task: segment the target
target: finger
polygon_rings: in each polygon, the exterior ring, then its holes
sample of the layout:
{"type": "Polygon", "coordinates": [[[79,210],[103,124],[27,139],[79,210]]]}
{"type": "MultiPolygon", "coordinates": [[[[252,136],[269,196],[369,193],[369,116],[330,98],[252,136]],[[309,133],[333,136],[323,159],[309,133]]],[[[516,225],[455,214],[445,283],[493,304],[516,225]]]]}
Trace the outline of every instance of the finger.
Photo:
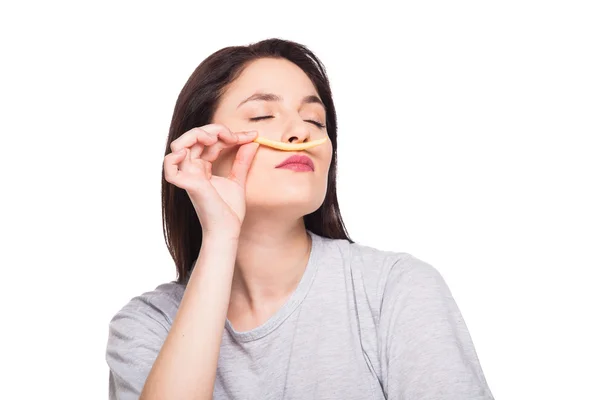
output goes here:
{"type": "Polygon", "coordinates": [[[219,138],[229,145],[242,144],[249,143],[257,137],[258,133],[255,131],[243,131],[239,132],[233,132],[229,134],[225,133],[219,133],[219,138]]]}
{"type": "Polygon", "coordinates": [[[170,145],[171,151],[176,152],[185,147],[190,147],[196,143],[199,143],[205,145],[211,145],[217,142],[218,138],[216,134],[210,133],[201,128],[193,128],[183,134],[178,138],[173,141],[170,145]]]}
{"type": "Polygon", "coordinates": [[[211,134],[215,134],[216,135],[227,144],[236,144],[240,142],[246,143],[251,141],[257,136],[257,132],[253,131],[231,132],[226,126],[219,124],[209,124],[201,127],[206,131],[211,134]],[[250,141],[248,136],[251,136],[250,141]]]}
{"type": "Polygon", "coordinates": [[[198,164],[204,163],[198,158],[192,159],[192,153],[191,148],[185,148],[185,156],[179,165],[179,170],[192,175],[197,175],[204,176],[204,167],[198,164]]]}
{"type": "Polygon", "coordinates": [[[237,144],[239,140],[239,135],[233,133],[228,130],[226,131],[221,131],[217,132],[218,137],[224,142],[230,145],[237,144]]]}
{"type": "Polygon", "coordinates": [[[211,175],[210,163],[198,160],[194,164],[190,159],[190,149],[185,148],[176,153],[171,153],[165,157],[164,165],[165,173],[165,179],[169,182],[185,190],[196,189],[201,186],[206,186],[211,175]]]}
{"type": "Polygon", "coordinates": [[[206,162],[204,166],[205,166],[205,168],[204,172],[207,180],[210,180],[212,177],[212,165],[210,162],[206,162]]]}
{"type": "Polygon", "coordinates": [[[237,153],[230,173],[228,178],[237,183],[244,188],[246,181],[248,172],[255,156],[256,155],[259,144],[255,143],[248,143],[240,147],[237,153]]]}
{"type": "Polygon", "coordinates": [[[258,136],[258,132],[256,131],[244,131],[242,132],[237,132],[234,134],[238,136],[238,142],[239,144],[243,144],[251,142],[258,136]]]}
{"type": "MultiPolygon", "coordinates": [[[[241,145],[252,142],[258,134],[256,131],[252,131],[248,132],[236,132],[231,134],[237,138],[233,141],[228,137],[229,143],[225,141],[221,140],[209,147],[206,147],[203,153],[200,158],[207,161],[214,162],[220,156],[224,149],[233,147],[241,145]]],[[[219,134],[219,138],[222,136],[219,134]]]]}
{"type": "Polygon", "coordinates": [[[204,152],[202,153],[200,157],[201,159],[206,161],[213,162],[217,159],[220,154],[225,147],[230,147],[227,144],[222,141],[218,141],[218,142],[211,146],[206,148],[204,152]]]}
{"type": "Polygon", "coordinates": [[[228,142],[221,140],[211,146],[205,148],[204,151],[200,157],[201,159],[206,161],[213,162],[220,156],[224,149],[244,144],[249,143],[253,140],[256,135],[256,133],[253,135],[246,132],[237,132],[230,135],[235,136],[235,140],[231,140],[228,133],[219,133],[219,137],[220,139],[222,134],[226,135],[228,142]]]}
{"type": "Polygon", "coordinates": [[[193,160],[200,158],[200,156],[205,147],[204,145],[197,143],[196,143],[190,147],[190,158],[193,160]]]}
{"type": "Polygon", "coordinates": [[[186,154],[185,149],[182,149],[181,151],[168,154],[164,159],[164,168],[165,178],[168,182],[173,183],[175,181],[179,171],[178,164],[185,158],[186,154]]]}
{"type": "MultiPolygon", "coordinates": [[[[237,132],[232,134],[236,139],[231,141],[231,137],[227,137],[227,141],[221,140],[211,146],[205,148],[204,152],[201,156],[201,159],[208,161],[213,162],[217,159],[225,148],[230,148],[232,147],[249,143],[257,136],[257,132],[253,130],[253,133],[245,132],[237,132]]],[[[221,138],[221,134],[219,134],[219,138],[221,138]]]]}
{"type": "Polygon", "coordinates": [[[238,142],[238,137],[231,132],[227,127],[221,124],[207,124],[202,127],[206,132],[217,137],[222,140],[226,143],[230,144],[234,144],[238,142]]]}

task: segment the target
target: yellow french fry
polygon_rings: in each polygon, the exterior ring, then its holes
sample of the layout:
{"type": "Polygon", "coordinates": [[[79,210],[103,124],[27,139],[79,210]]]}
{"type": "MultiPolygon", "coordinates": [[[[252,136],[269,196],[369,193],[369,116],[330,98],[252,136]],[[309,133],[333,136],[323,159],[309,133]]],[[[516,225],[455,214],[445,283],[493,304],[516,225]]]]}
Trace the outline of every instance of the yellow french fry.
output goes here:
{"type": "Polygon", "coordinates": [[[328,137],[304,143],[300,143],[296,144],[270,140],[259,136],[254,141],[254,142],[273,148],[284,151],[296,151],[305,150],[325,143],[328,139],[328,137]]]}

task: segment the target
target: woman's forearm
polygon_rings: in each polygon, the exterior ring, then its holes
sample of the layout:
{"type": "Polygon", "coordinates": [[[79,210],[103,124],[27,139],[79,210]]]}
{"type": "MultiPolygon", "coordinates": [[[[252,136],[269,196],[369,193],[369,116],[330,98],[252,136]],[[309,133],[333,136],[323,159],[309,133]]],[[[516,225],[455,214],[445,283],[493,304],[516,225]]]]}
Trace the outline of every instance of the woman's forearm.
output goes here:
{"type": "Polygon", "coordinates": [[[218,356],[230,298],[231,286],[238,244],[237,240],[205,237],[200,252],[172,326],[147,379],[141,396],[141,400],[168,399],[212,399],[218,356]]]}

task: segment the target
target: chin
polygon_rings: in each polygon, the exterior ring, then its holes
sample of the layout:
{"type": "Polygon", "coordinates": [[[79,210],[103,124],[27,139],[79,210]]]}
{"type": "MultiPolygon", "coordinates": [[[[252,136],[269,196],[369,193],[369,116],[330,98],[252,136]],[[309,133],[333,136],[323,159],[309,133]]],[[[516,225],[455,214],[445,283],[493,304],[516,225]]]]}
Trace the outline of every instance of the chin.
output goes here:
{"type": "Polygon", "coordinates": [[[316,192],[313,190],[301,190],[297,187],[293,188],[287,188],[277,191],[271,189],[260,193],[255,193],[249,192],[247,195],[247,204],[248,210],[253,209],[257,210],[261,209],[278,214],[284,213],[297,215],[298,218],[316,211],[323,203],[325,196],[325,191],[316,192]]]}
{"type": "Polygon", "coordinates": [[[313,213],[322,205],[326,195],[328,184],[326,177],[308,176],[290,174],[290,176],[283,177],[278,174],[274,176],[272,175],[264,174],[260,176],[249,176],[248,182],[246,188],[246,202],[248,210],[254,210],[262,214],[266,213],[277,214],[283,216],[283,214],[300,218],[305,215],[313,213]]]}

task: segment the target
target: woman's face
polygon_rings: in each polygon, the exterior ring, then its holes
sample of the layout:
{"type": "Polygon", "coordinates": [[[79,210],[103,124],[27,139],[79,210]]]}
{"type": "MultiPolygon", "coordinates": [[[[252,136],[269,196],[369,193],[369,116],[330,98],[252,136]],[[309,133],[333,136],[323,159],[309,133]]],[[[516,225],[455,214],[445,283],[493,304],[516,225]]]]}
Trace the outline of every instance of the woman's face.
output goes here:
{"type": "MultiPolygon", "coordinates": [[[[326,113],[315,88],[309,78],[299,67],[287,60],[266,58],[256,60],[246,66],[241,75],[227,88],[218,105],[213,122],[227,127],[232,131],[243,131],[256,130],[259,135],[268,139],[289,143],[298,143],[315,140],[326,137],[326,113]]],[[[311,213],[320,207],[325,197],[328,181],[328,173],[332,155],[332,146],[329,140],[323,144],[303,151],[293,152],[277,150],[260,145],[249,172],[246,185],[246,195],[248,212],[256,210],[281,212],[283,207],[297,217],[311,213]],[[297,154],[308,156],[314,164],[314,170],[302,171],[276,167],[289,157],[297,154]]],[[[219,176],[227,176],[234,160],[237,147],[223,152],[213,166],[213,173],[219,176]]]]}

